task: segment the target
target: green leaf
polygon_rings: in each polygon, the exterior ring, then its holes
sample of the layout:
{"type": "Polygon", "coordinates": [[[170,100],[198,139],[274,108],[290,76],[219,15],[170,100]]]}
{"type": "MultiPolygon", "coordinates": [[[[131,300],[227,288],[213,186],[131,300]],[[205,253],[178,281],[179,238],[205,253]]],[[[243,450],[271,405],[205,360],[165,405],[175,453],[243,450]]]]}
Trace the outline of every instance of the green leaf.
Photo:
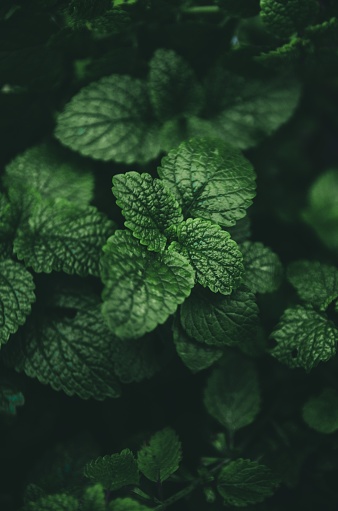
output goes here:
{"type": "Polygon", "coordinates": [[[296,289],[301,299],[308,302],[324,311],[332,301],[338,298],[338,271],[336,267],[318,262],[302,260],[289,264],[287,271],[287,277],[290,282],[296,289]]]}
{"type": "Polygon", "coordinates": [[[181,443],[173,428],[167,427],[153,435],[147,444],[144,444],[138,452],[137,459],[139,470],[150,480],[154,482],[162,482],[169,478],[172,474],[178,470],[180,462],[182,458],[181,443]]]}
{"type": "Polygon", "coordinates": [[[243,272],[242,255],[236,242],[232,240],[229,233],[222,230],[220,226],[206,220],[189,218],[184,222],[168,229],[168,232],[178,240],[170,244],[168,250],[180,253],[189,261],[196,274],[196,279],[203,287],[207,287],[216,293],[229,294],[240,285],[243,272]]]}
{"type": "Polygon", "coordinates": [[[224,296],[220,294],[215,294],[201,288],[196,287],[189,298],[185,301],[181,307],[181,322],[184,329],[189,336],[200,342],[210,345],[222,347],[227,346],[237,346],[249,340],[252,341],[256,334],[258,325],[258,309],[253,293],[245,288],[241,288],[235,291],[229,296],[224,296]]]}
{"type": "Polygon", "coordinates": [[[119,498],[112,501],[109,505],[109,511],[152,511],[153,508],[149,508],[149,507],[139,503],[135,500],[128,497],[124,498],[119,498]]]}
{"type": "Polygon", "coordinates": [[[260,0],[261,10],[260,15],[267,28],[275,35],[285,38],[301,30],[314,22],[319,12],[319,5],[317,0],[288,0],[284,1],[276,0],[260,0]]]}
{"type": "Polygon", "coordinates": [[[127,172],[129,173],[115,175],[113,178],[113,186],[112,191],[116,198],[116,202],[122,209],[122,213],[126,219],[125,226],[132,230],[134,236],[140,240],[140,243],[147,246],[148,250],[152,250],[159,252],[165,249],[167,243],[167,239],[164,233],[167,228],[173,224],[183,221],[183,216],[179,205],[175,198],[159,179],[153,179],[151,175],[146,173],[140,174],[136,172],[127,172]]]}
{"type": "Polygon", "coordinates": [[[77,499],[65,493],[61,493],[59,494],[45,496],[34,502],[30,502],[26,507],[25,505],[24,511],[79,511],[79,503],[77,499]]]}
{"type": "Polygon", "coordinates": [[[161,161],[161,165],[158,169],[158,174],[175,195],[186,215],[210,220],[223,226],[232,226],[246,214],[246,209],[250,206],[255,195],[255,174],[250,163],[238,150],[230,148],[223,142],[219,140],[210,140],[203,138],[194,138],[187,142],[183,142],[178,149],[174,149],[161,161]]]}
{"type": "Polygon", "coordinates": [[[0,260],[0,346],[7,342],[11,334],[15,333],[21,325],[25,323],[27,317],[30,313],[32,303],[35,302],[35,295],[34,291],[35,287],[32,276],[29,272],[18,263],[10,260],[0,260]]]}
{"type": "Polygon", "coordinates": [[[298,37],[293,37],[290,41],[277,48],[266,52],[263,52],[258,56],[253,59],[268,68],[286,71],[294,70],[296,66],[300,64],[304,58],[304,53],[308,51],[311,52],[311,45],[309,40],[298,37]]]}
{"type": "Polygon", "coordinates": [[[17,207],[10,203],[5,195],[0,192],[0,258],[6,259],[12,257],[13,253],[13,242],[15,237],[16,231],[19,221],[20,213],[17,207]]]}
{"type": "Polygon", "coordinates": [[[338,331],[334,326],[332,322],[328,320],[324,314],[316,312],[310,305],[305,306],[297,306],[286,309],[271,336],[278,344],[271,350],[271,354],[280,361],[292,368],[302,367],[308,372],[320,362],[325,362],[334,356],[336,351],[336,343],[338,340],[338,331]]]}
{"type": "Polygon", "coordinates": [[[319,394],[310,398],[303,407],[302,414],[304,420],[310,428],[324,434],[331,434],[338,430],[338,394],[336,390],[331,388],[326,388],[319,394]]]}
{"type": "Polygon", "coordinates": [[[255,504],[261,502],[272,495],[278,483],[272,472],[268,467],[257,462],[246,459],[237,459],[222,468],[217,481],[217,487],[218,491],[223,498],[223,502],[227,506],[245,507],[250,504],[255,504]]]}
{"type": "Polygon", "coordinates": [[[0,384],[0,414],[10,415],[15,416],[17,412],[17,406],[23,406],[25,402],[24,395],[16,388],[12,385],[5,383],[0,384]]]}
{"type": "Polygon", "coordinates": [[[190,66],[181,56],[177,55],[174,51],[166,49],[157,49],[150,62],[150,70],[148,80],[148,87],[150,99],[155,113],[157,117],[160,121],[166,121],[177,116],[198,114],[203,105],[203,90],[190,66]]]}
{"type": "Polygon", "coordinates": [[[157,128],[151,117],[146,85],[143,81],[124,75],[111,75],[89,85],[76,94],[58,117],[55,135],[66,146],[86,156],[105,161],[113,160],[128,164],[136,162],[144,163],[156,157],[160,150],[157,135],[157,128]]]}
{"type": "Polygon", "coordinates": [[[197,342],[185,332],[177,319],[173,326],[173,338],[178,356],[179,356],[183,363],[194,373],[205,369],[209,367],[222,356],[223,352],[218,347],[208,346],[197,342]]]}
{"type": "Polygon", "coordinates": [[[46,202],[36,205],[28,219],[19,228],[14,244],[14,251],[19,259],[24,261],[25,265],[33,268],[35,272],[41,272],[62,271],[69,274],[77,274],[82,276],[99,274],[99,260],[104,243],[113,230],[113,223],[102,213],[92,206],[80,207],[62,199],[57,199],[52,203],[46,202]]]}
{"type": "Polygon", "coordinates": [[[244,282],[254,292],[264,293],[276,291],[279,287],[282,279],[283,269],[279,257],[269,248],[258,242],[253,242],[247,241],[240,245],[240,249],[243,256],[243,262],[245,270],[244,282]]]}
{"type": "Polygon", "coordinates": [[[238,243],[242,243],[251,237],[251,224],[250,220],[248,216],[246,216],[238,221],[237,221],[235,225],[226,229],[229,233],[232,239],[238,243]]]}
{"type": "Polygon", "coordinates": [[[135,239],[129,231],[116,231],[114,236],[110,237],[104,247],[104,254],[101,260],[101,277],[105,287],[103,291],[103,314],[111,331],[121,339],[130,339],[140,337],[166,321],[168,317],[176,311],[178,305],[185,300],[194,285],[194,271],[187,260],[182,256],[172,251],[161,253],[150,252],[135,239]]]}
{"type": "Polygon", "coordinates": [[[137,464],[133,454],[129,449],[125,449],[118,453],[98,458],[87,463],[84,469],[84,475],[95,482],[102,484],[103,487],[108,490],[117,490],[125,486],[132,485],[137,485],[139,481],[139,473],[137,464]]]}
{"type": "Polygon", "coordinates": [[[204,394],[204,404],[209,414],[221,424],[228,431],[233,433],[242,428],[251,424],[255,419],[260,409],[260,393],[257,372],[253,362],[245,358],[241,355],[227,352],[224,356],[221,362],[221,366],[214,369],[208,379],[204,394]]]}
{"type": "Polygon", "coordinates": [[[101,484],[96,484],[85,489],[81,511],[106,511],[106,505],[104,489],[101,484]]]}

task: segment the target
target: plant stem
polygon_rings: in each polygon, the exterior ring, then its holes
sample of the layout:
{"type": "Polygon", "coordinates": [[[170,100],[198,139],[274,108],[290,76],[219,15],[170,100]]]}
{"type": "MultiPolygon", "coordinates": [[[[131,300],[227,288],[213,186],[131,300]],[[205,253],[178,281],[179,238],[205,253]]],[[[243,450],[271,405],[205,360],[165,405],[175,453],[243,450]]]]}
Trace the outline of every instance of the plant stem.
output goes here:
{"type": "Polygon", "coordinates": [[[154,511],[161,511],[165,509],[167,507],[176,502],[182,498],[190,494],[200,482],[200,479],[198,479],[195,481],[185,488],[184,488],[170,497],[154,509],[154,511]]]}
{"type": "Polygon", "coordinates": [[[194,7],[184,7],[180,10],[185,13],[192,14],[211,14],[219,12],[219,7],[217,6],[196,6],[194,7]]]}

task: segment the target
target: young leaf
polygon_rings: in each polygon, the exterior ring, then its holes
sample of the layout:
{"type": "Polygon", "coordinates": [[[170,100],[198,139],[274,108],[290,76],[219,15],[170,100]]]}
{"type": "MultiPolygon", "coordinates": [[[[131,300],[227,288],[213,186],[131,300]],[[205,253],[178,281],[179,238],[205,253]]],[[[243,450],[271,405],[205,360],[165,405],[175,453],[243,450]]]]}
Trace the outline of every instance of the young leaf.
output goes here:
{"type": "Polygon", "coordinates": [[[135,500],[128,497],[124,498],[122,498],[114,499],[109,505],[109,511],[152,511],[153,508],[148,508],[150,507],[143,505],[145,504],[141,504],[135,500]]]}
{"type": "Polygon", "coordinates": [[[243,256],[243,261],[245,272],[245,284],[254,292],[264,293],[276,291],[281,283],[283,269],[278,256],[269,248],[264,246],[263,243],[246,241],[240,245],[240,249],[243,256]]]}
{"type": "Polygon", "coordinates": [[[140,337],[146,333],[151,331],[159,324],[164,323],[169,316],[174,313],[178,305],[185,300],[194,285],[194,271],[186,258],[173,251],[161,253],[150,252],[136,240],[129,231],[116,231],[114,236],[110,237],[103,249],[104,254],[101,260],[101,278],[105,286],[102,297],[104,301],[102,311],[110,330],[122,339],[130,339],[140,337]]]}
{"type": "Polygon", "coordinates": [[[334,356],[336,351],[336,343],[338,340],[338,331],[331,322],[322,314],[317,312],[309,305],[305,306],[297,306],[286,309],[271,336],[278,344],[271,350],[271,354],[280,361],[292,368],[302,367],[308,372],[320,362],[325,362],[334,356]]]}
{"type": "Polygon", "coordinates": [[[38,500],[30,503],[25,506],[24,511],[79,511],[80,508],[78,500],[74,497],[65,493],[61,493],[59,494],[44,496],[38,500]]]}
{"type": "Polygon", "coordinates": [[[175,195],[181,205],[185,215],[207,219],[224,226],[232,226],[246,214],[246,209],[250,206],[255,195],[255,174],[250,163],[238,150],[230,148],[223,142],[219,140],[210,140],[202,138],[194,138],[187,142],[183,142],[178,149],[174,149],[161,161],[161,165],[158,169],[158,173],[175,195]]]}
{"type": "Polygon", "coordinates": [[[172,474],[178,470],[180,462],[182,458],[181,443],[177,435],[173,429],[167,427],[153,435],[147,444],[143,445],[141,449],[138,451],[137,460],[139,470],[150,480],[154,482],[162,482],[169,478],[172,474]]]}
{"type": "Polygon", "coordinates": [[[223,502],[227,506],[246,507],[247,505],[259,503],[269,496],[273,495],[275,489],[278,484],[278,480],[274,476],[271,470],[266,466],[247,459],[237,459],[222,468],[217,481],[217,487],[218,491],[223,498],[223,502]]]}
{"type": "Polygon", "coordinates": [[[27,270],[18,263],[11,260],[2,260],[0,263],[0,346],[7,342],[11,334],[13,334],[18,330],[19,326],[23,325],[31,311],[31,306],[35,299],[35,295],[34,291],[35,287],[32,276],[27,270]]]}
{"type": "Polygon", "coordinates": [[[229,352],[224,355],[221,366],[214,369],[208,379],[204,394],[204,403],[208,413],[230,432],[233,433],[242,428],[251,424],[255,419],[260,409],[260,393],[257,372],[252,361],[244,358],[236,354],[229,352]]]}
{"type": "Polygon", "coordinates": [[[303,261],[292,262],[288,267],[287,273],[287,277],[290,282],[296,289],[301,299],[310,303],[314,306],[319,307],[323,312],[328,306],[328,305],[338,297],[338,270],[333,266],[314,261],[303,261]]]}
{"type": "Polygon", "coordinates": [[[111,75],[89,85],[76,94],[58,117],[55,135],[66,146],[86,156],[105,161],[112,160],[129,164],[134,162],[143,163],[155,158],[160,150],[157,135],[157,129],[150,117],[150,107],[146,84],[140,80],[124,75],[111,75]]]}
{"type": "Polygon", "coordinates": [[[154,55],[150,62],[150,70],[148,80],[148,87],[150,99],[155,113],[158,119],[162,121],[166,121],[174,117],[182,115],[193,115],[198,113],[201,109],[203,105],[203,90],[189,64],[181,57],[171,50],[165,49],[157,49],[154,55]]]}
{"type": "Polygon", "coordinates": [[[45,202],[35,206],[30,217],[20,226],[14,244],[14,251],[19,259],[24,261],[25,265],[33,268],[35,272],[41,272],[62,271],[69,274],[77,274],[82,276],[99,274],[99,258],[104,244],[109,235],[113,233],[113,223],[93,206],[80,207],[62,199],[56,199],[53,203],[45,202]]]}
{"type": "Polygon", "coordinates": [[[321,433],[330,434],[338,430],[338,395],[337,391],[331,388],[325,388],[319,395],[313,396],[303,405],[302,414],[303,418],[309,427],[321,433]]]}
{"type": "Polygon", "coordinates": [[[104,489],[101,484],[96,484],[85,489],[81,511],[106,511],[106,505],[104,489]]]}
{"type": "Polygon", "coordinates": [[[288,0],[284,1],[276,0],[260,0],[261,10],[260,15],[267,28],[275,35],[282,37],[287,37],[313,23],[314,22],[319,11],[319,5],[317,0],[288,0]]]}
{"type": "Polygon", "coordinates": [[[127,172],[129,173],[116,175],[113,178],[113,186],[112,191],[116,198],[116,202],[122,209],[122,213],[126,219],[125,226],[132,230],[134,236],[140,240],[140,243],[147,246],[148,250],[152,250],[159,252],[166,248],[167,239],[164,233],[167,228],[172,225],[183,221],[183,216],[179,205],[175,198],[159,179],[154,179],[147,173],[140,174],[136,172],[127,172]]]}
{"type": "Polygon", "coordinates": [[[137,464],[133,454],[129,449],[125,449],[118,453],[101,457],[100,457],[87,463],[84,469],[84,475],[95,482],[101,484],[106,490],[117,490],[125,486],[132,485],[137,485],[139,481],[139,473],[137,464]]]}
{"type": "Polygon", "coordinates": [[[184,329],[189,336],[200,342],[210,345],[222,347],[227,346],[237,346],[248,340],[253,338],[256,334],[258,325],[258,309],[253,293],[245,288],[241,288],[235,291],[229,296],[224,296],[220,294],[215,294],[197,287],[195,288],[189,298],[185,301],[181,307],[181,322],[184,329]]]}
{"type": "Polygon", "coordinates": [[[242,256],[237,243],[231,239],[229,233],[222,230],[220,226],[206,220],[189,218],[184,222],[172,227],[167,231],[178,240],[170,244],[168,250],[180,253],[189,261],[196,274],[196,279],[203,287],[207,287],[216,293],[219,292],[226,295],[231,293],[233,289],[237,288],[240,284],[243,271],[242,256]]]}

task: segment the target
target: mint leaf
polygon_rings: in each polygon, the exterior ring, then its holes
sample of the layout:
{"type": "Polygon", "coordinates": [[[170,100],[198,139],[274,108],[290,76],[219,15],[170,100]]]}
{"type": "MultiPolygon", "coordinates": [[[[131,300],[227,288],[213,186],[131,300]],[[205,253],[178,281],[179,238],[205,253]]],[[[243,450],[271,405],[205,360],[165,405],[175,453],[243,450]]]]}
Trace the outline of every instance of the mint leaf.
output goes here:
{"type": "Polygon", "coordinates": [[[122,213],[126,219],[125,226],[132,230],[134,236],[140,240],[140,243],[147,246],[148,250],[153,250],[159,252],[166,247],[167,239],[164,233],[169,226],[183,221],[183,216],[179,205],[175,198],[159,179],[153,179],[151,175],[146,173],[140,174],[136,172],[127,172],[129,173],[116,175],[113,178],[113,186],[112,191],[116,198],[116,202],[122,209],[122,213]]]}
{"type": "Polygon", "coordinates": [[[204,404],[209,414],[221,424],[228,431],[233,433],[242,428],[251,424],[255,419],[260,409],[260,395],[257,371],[252,361],[234,353],[226,352],[221,362],[221,366],[214,369],[208,379],[204,394],[204,404]]]}
{"type": "Polygon", "coordinates": [[[165,121],[177,116],[184,115],[188,116],[199,113],[203,105],[203,90],[189,64],[181,57],[171,50],[165,49],[157,49],[154,55],[150,62],[150,70],[148,80],[148,89],[150,98],[155,114],[159,120],[165,121]]]}
{"type": "Polygon", "coordinates": [[[153,508],[149,508],[149,507],[139,503],[135,500],[132,499],[128,497],[124,498],[122,498],[114,499],[109,505],[109,511],[152,511],[153,508]]]}
{"type": "Polygon", "coordinates": [[[338,394],[336,390],[331,388],[326,388],[319,394],[310,398],[303,406],[302,413],[303,418],[309,427],[323,434],[331,434],[338,430],[338,394]]]}
{"type": "Polygon", "coordinates": [[[271,350],[271,354],[280,361],[292,368],[302,367],[308,372],[320,362],[325,362],[334,356],[336,351],[336,343],[338,340],[338,331],[331,322],[321,313],[317,312],[309,305],[305,306],[297,306],[286,309],[271,336],[278,344],[271,350]]]}
{"type": "Polygon", "coordinates": [[[100,483],[105,489],[112,490],[117,490],[128,485],[137,485],[139,481],[139,475],[137,463],[132,452],[128,449],[124,449],[119,453],[100,457],[87,463],[84,469],[84,475],[95,482],[100,483]]]}
{"type": "Polygon", "coordinates": [[[255,504],[261,502],[266,498],[272,495],[278,483],[271,470],[266,466],[250,460],[241,458],[231,462],[222,468],[217,481],[217,487],[218,491],[223,498],[223,502],[227,506],[245,507],[250,504],[255,504]]]}
{"type": "Polygon", "coordinates": [[[14,251],[19,259],[24,261],[25,265],[33,268],[35,272],[41,272],[62,271],[69,274],[77,274],[82,276],[99,274],[99,259],[103,245],[113,230],[113,223],[93,206],[80,207],[62,199],[56,199],[53,203],[45,202],[35,206],[29,218],[20,226],[14,244],[14,251]]]}
{"type": "Polygon", "coordinates": [[[230,148],[220,140],[210,140],[202,138],[194,138],[187,142],[183,142],[178,149],[174,149],[161,161],[161,165],[158,169],[158,174],[175,195],[185,214],[194,217],[200,217],[214,222],[224,226],[232,226],[246,214],[246,209],[250,206],[255,195],[255,174],[250,163],[238,150],[230,148]]]}
{"type": "Polygon", "coordinates": [[[316,17],[319,12],[319,5],[317,0],[288,0],[284,1],[276,0],[260,0],[261,10],[260,15],[267,28],[275,35],[282,37],[287,37],[311,24],[315,21],[316,17]]]}
{"type": "Polygon", "coordinates": [[[278,256],[269,248],[258,242],[246,241],[240,245],[240,249],[243,256],[243,262],[245,270],[245,284],[254,292],[264,293],[276,291],[280,286],[282,277],[283,269],[278,256]]]}
{"type": "Polygon", "coordinates": [[[189,261],[196,274],[196,279],[203,287],[207,287],[216,293],[229,294],[240,284],[243,271],[242,256],[237,243],[231,239],[229,233],[222,230],[220,226],[199,218],[195,219],[190,218],[171,228],[167,231],[178,240],[170,244],[168,250],[180,253],[189,261]]]}
{"type": "Polygon", "coordinates": [[[287,271],[287,277],[290,282],[296,289],[301,299],[308,302],[324,311],[332,301],[338,298],[338,271],[336,267],[318,262],[314,261],[307,261],[303,260],[289,264],[287,271]]]}
{"type": "Polygon", "coordinates": [[[151,119],[150,108],[146,85],[143,81],[124,75],[111,75],[89,85],[76,94],[58,117],[55,135],[66,146],[86,156],[105,161],[112,160],[129,164],[134,162],[143,163],[155,158],[160,150],[157,138],[157,128],[151,119]]]}
{"type": "Polygon", "coordinates": [[[84,511],[106,511],[105,493],[102,485],[98,484],[86,488],[83,497],[83,502],[81,510],[84,511]]]}
{"type": "Polygon", "coordinates": [[[30,502],[26,507],[25,505],[24,511],[79,511],[80,508],[78,500],[76,498],[65,493],[58,494],[45,496],[34,502],[30,502]]]}
{"type": "Polygon", "coordinates": [[[181,443],[173,428],[167,427],[153,435],[150,439],[148,443],[142,446],[137,455],[137,461],[139,469],[148,479],[154,482],[162,482],[169,478],[172,474],[178,470],[180,462],[182,458],[181,443]]]}
{"type": "Polygon", "coordinates": [[[25,323],[27,317],[30,313],[32,303],[35,302],[35,295],[34,291],[35,287],[32,276],[26,269],[16,262],[9,260],[2,260],[0,263],[0,346],[7,342],[11,334],[15,333],[21,325],[25,323]]]}
{"type": "Polygon", "coordinates": [[[255,337],[257,331],[258,321],[258,308],[253,293],[245,288],[238,289],[229,296],[224,296],[221,294],[215,294],[196,287],[189,298],[185,301],[181,307],[181,322],[184,329],[189,336],[200,342],[210,345],[222,347],[227,346],[237,346],[255,337]]]}
{"type": "Polygon", "coordinates": [[[104,301],[102,311],[110,330],[121,339],[130,339],[140,337],[146,333],[151,331],[159,324],[164,323],[169,316],[174,313],[178,305],[185,300],[194,285],[194,270],[183,256],[173,251],[161,253],[150,252],[136,240],[129,231],[116,231],[114,235],[108,239],[103,249],[104,254],[101,260],[101,278],[105,286],[102,297],[104,301]]]}

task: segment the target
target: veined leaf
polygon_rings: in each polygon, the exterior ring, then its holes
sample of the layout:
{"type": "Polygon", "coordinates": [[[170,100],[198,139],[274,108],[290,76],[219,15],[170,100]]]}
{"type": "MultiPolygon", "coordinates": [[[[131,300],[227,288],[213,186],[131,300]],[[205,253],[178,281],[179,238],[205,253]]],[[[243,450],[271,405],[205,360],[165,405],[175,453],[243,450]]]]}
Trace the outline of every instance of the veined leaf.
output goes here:
{"type": "Polygon", "coordinates": [[[13,253],[13,243],[18,225],[19,224],[20,212],[16,206],[10,203],[6,196],[0,192],[0,258],[6,259],[12,257],[13,253]]]}
{"type": "Polygon", "coordinates": [[[127,172],[129,173],[116,175],[113,178],[113,186],[112,190],[117,200],[116,202],[122,209],[122,213],[126,219],[125,226],[132,230],[134,236],[139,239],[141,244],[147,245],[148,250],[153,250],[158,252],[166,248],[167,239],[164,233],[167,228],[172,225],[183,221],[183,216],[179,205],[175,198],[159,179],[154,179],[147,173],[140,174],[136,172],[127,172]]]}
{"type": "Polygon", "coordinates": [[[174,251],[161,253],[150,252],[136,240],[129,231],[116,231],[115,235],[110,237],[104,247],[104,254],[101,261],[101,277],[105,286],[102,297],[104,302],[102,310],[110,330],[123,339],[130,339],[140,337],[146,333],[151,331],[159,324],[164,323],[169,316],[174,313],[178,305],[183,302],[190,292],[194,284],[194,271],[187,259],[174,251]]]}
{"type": "Polygon", "coordinates": [[[196,279],[203,287],[207,287],[214,292],[219,292],[226,295],[239,286],[243,272],[242,255],[236,242],[232,240],[229,233],[222,230],[220,226],[208,221],[201,219],[189,219],[167,230],[178,241],[173,241],[170,245],[168,250],[180,253],[189,260],[190,264],[196,273],[196,279]]]}
{"type": "Polygon", "coordinates": [[[96,482],[101,484],[105,489],[112,490],[117,490],[128,485],[137,485],[139,481],[139,473],[137,463],[132,452],[128,449],[123,449],[121,453],[117,453],[98,458],[87,463],[84,469],[84,475],[96,482]]]}
{"type": "Polygon", "coordinates": [[[315,21],[316,17],[319,12],[319,3],[315,0],[287,0],[286,2],[282,2],[279,0],[260,0],[261,10],[260,15],[267,28],[275,35],[282,37],[287,37],[311,24],[315,21]]]}
{"type": "Polygon", "coordinates": [[[278,256],[269,248],[258,242],[254,242],[246,241],[240,245],[240,249],[243,256],[243,262],[245,270],[245,284],[254,292],[264,293],[276,291],[281,283],[283,269],[278,256]]]}
{"type": "Polygon", "coordinates": [[[310,397],[303,407],[302,412],[303,419],[309,427],[321,433],[327,434],[331,434],[338,430],[338,394],[336,390],[332,388],[326,388],[318,395],[310,397]]]}
{"type": "Polygon", "coordinates": [[[224,226],[232,226],[246,214],[246,209],[250,206],[255,195],[255,174],[249,161],[237,150],[229,147],[223,142],[219,140],[210,140],[202,138],[195,138],[187,142],[183,142],[178,149],[174,149],[161,161],[161,165],[158,169],[158,173],[175,195],[186,215],[207,219],[224,226]]]}

